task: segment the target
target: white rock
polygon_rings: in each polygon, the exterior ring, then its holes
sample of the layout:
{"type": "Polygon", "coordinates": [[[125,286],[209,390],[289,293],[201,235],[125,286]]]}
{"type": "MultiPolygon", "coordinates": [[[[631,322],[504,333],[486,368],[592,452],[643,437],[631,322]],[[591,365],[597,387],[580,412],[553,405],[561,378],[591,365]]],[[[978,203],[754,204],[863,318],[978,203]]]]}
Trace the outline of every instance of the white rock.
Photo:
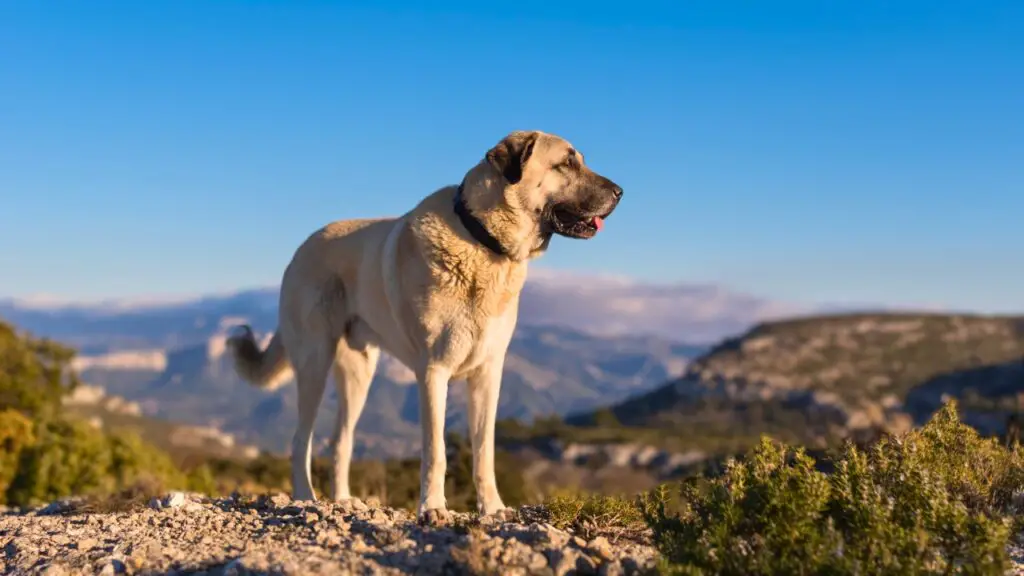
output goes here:
{"type": "Polygon", "coordinates": [[[177,508],[183,506],[187,500],[185,494],[182,492],[173,492],[164,498],[162,503],[164,508],[177,508]]]}

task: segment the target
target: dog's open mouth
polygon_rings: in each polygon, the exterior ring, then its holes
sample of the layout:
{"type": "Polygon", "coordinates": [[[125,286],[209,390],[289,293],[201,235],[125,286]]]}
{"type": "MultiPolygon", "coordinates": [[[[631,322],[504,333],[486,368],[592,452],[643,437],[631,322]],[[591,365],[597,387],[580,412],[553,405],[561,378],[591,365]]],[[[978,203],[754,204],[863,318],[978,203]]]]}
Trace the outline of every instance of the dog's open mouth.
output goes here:
{"type": "Polygon", "coordinates": [[[605,219],[609,214],[597,215],[582,215],[564,206],[555,206],[552,210],[552,216],[551,220],[554,231],[561,235],[576,238],[590,238],[603,228],[605,219]]]}

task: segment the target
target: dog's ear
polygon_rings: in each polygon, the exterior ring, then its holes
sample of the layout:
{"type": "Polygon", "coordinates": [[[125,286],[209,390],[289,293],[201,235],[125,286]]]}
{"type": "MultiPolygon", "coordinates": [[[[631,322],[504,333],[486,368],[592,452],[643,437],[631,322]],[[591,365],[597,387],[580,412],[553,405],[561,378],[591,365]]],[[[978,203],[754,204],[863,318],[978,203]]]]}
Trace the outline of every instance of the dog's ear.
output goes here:
{"type": "Polygon", "coordinates": [[[486,160],[511,184],[515,184],[521,180],[524,168],[531,155],[538,136],[535,132],[516,131],[510,134],[486,153],[486,160]]]}

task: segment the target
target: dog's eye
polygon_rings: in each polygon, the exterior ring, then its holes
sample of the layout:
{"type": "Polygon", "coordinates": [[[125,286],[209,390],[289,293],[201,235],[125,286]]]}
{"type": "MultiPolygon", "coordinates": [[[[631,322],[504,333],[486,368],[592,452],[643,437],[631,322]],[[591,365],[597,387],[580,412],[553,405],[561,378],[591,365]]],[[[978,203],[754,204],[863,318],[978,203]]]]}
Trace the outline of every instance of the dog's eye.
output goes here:
{"type": "Polygon", "coordinates": [[[575,150],[570,149],[568,155],[561,164],[567,167],[572,167],[577,162],[577,158],[575,150]]]}

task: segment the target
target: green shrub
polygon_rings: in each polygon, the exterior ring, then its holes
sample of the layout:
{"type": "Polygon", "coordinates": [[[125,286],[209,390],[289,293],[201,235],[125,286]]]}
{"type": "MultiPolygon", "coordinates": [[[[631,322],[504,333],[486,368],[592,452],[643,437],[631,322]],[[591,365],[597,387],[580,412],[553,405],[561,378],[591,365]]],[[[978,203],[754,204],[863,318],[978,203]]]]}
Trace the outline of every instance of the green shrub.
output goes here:
{"type": "Polygon", "coordinates": [[[18,334],[12,325],[0,320],[0,410],[11,409],[17,410],[35,418],[52,416],[59,410],[62,396],[78,384],[68,367],[75,354],[73,350],[47,339],[38,339],[31,336],[18,334]]]}
{"type": "Polygon", "coordinates": [[[103,435],[84,422],[61,420],[51,420],[37,427],[37,442],[22,451],[16,475],[8,491],[7,498],[10,503],[24,505],[50,501],[73,495],[86,495],[101,491],[110,491],[114,484],[108,475],[111,465],[111,455],[103,435]]]}
{"type": "Polygon", "coordinates": [[[119,431],[107,436],[111,455],[111,465],[109,473],[113,477],[116,487],[120,489],[134,484],[141,478],[148,477],[156,481],[168,489],[185,487],[188,478],[174,464],[169,455],[144,441],[135,432],[119,431]]]}
{"type": "Polygon", "coordinates": [[[185,486],[185,479],[165,453],[145,443],[132,433],[106,434],[81,421],[69,419],[55,419],[37,423],[35,433],[36,441],[22,449],[17,459],[17,468],[6,494],[6,501],[16,505],[28,505],[51,501],[72,496],[86,496],[116,492],[145,479],[169,489],[185,486]]]}
{"type": "Polygon", "coordinates": [[[6,504],[6,492],[15,476],[18,469],[19,460],[23,450],[34,443],[35,439],[32,422],[20,412],[12,409],[0,410],[0,504],[6,504]]]}
{"type": "Polygon", "coordinates": [[[187,472],[187,478],[186,483],[188,491],[209,495],[222,495],[225,491],[219,486],[217,481],[210,466],[205,463],[187,472]]]}
{"type": "Polygon", "coordinates": [[[616,496],[593,494],[582,494],[570,492],[562,492],[549,499],[545,505],[551,525],[561,529],[569,529],[585,538],[591,538],[598,535],[609,535],[635,538],[645,531],[644,517],[641,510],[635,501],[616,496]]]}
{"type": "Polygon", "coordinates": [[[782,447],[765,438],[743,462],[731,461],[721,478],[683,481],[677,512],[669,512],[669,499],[663,489],[643,500],[643,512],[668,573],[741,575],[796,574],[1003,574],[1009,566],[1007,547],[1014,494],[1022,489],[1022,453],[1005,449],[994,439],[984,439],[958,420],[955,403],[948,403],[927,425],[900,438],[883,439],[864,452],[848,444],[830,476],[818,471],[803,450],[782,447]]]}

